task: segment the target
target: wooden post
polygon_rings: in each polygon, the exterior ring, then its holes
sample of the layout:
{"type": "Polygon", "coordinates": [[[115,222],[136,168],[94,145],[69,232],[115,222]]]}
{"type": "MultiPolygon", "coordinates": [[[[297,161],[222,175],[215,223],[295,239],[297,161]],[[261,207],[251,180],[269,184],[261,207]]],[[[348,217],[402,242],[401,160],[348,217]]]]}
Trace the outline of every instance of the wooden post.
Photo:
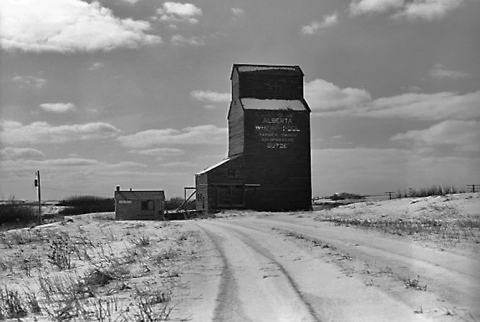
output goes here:
{"type": "Polygon", "coordinates": [[[41,193],[40,173],[40,172],[41,171],[37,171],[36,173],[36,177],[35,184],[37,188],[38,206],[38,220],[39,224],[42,224],[42,218],[41,193]]]}
{"type": "Polygon", "coordinates": [[[478,188],[479,185],[472,184],[474,185],[467,185],[467,190],[471,190],[472,193],[474,193],[478,191],[478,189],[476,189],[476,187],[478,188]]]}
{"type": "Polygon", "coordinates": [[[388,191],[390,192],[386,192],[384,193],[389,195],[389,200],[393,199],[392,198],[392,194],[395,192],[388,191]]]}

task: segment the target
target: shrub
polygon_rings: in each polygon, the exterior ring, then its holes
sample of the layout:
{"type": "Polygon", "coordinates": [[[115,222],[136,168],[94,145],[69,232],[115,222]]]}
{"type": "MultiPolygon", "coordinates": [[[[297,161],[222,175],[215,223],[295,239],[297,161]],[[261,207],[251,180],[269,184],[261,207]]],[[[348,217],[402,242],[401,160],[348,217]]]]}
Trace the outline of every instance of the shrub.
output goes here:
{"type": "Polygon", "coordinates": [[[76,251],[69,238],[67,234],[63,233],[64,234],[59,234],[52,239],[49,244],[50,251],[47,255],[49,263],[57,267],[61,270],[68,269],[72,269],[72,254],[76,251]]]}
{"type": "Polygon", "coordinates": [[[438,185],[433,185],[427,188],[424,187],[417,189],[410,188],[408,191],[404,190],[403,191],[399,190],[396,194],[396,198],[405,198],[409,197],[414,198],[418,198],[432,196],[444,196],[448,194],[465,193],[465,190],[458,189],[454,186],[447,185],[443,186],[438,185]]]}
{"type": "Polygon", "coordinates": [[[16,318],[19,319],[27,315],[27,310],[24,304],[22,299],[19,294],[17,290],[9,290],[6,286],[4,290],[0,289],[0,320],[16,318]]]}
{"type": "Polygon", "coordinates": [[[131,240],[132,243],[139,247],[143,247],[148,246],[150,245],[151,241],[149,236],[142,235],[142,236],[136,239],[135,238],[131,240]]]}
{"type": "Polygon", "coordinates": [[[32,223],[38,220],[35,210],[30,206],[20,203],[14,200],[12,200],[7,203],[0,205],[0,224],[9,223],[26,223],[24,224],[32,223]]]}
{"type": "Polygon", "coordinates": [[[354,199],[361,199],[365,198],[359,195],[345,192],[341,192],[343,193],[336,193],[329,198],[332,200],[337,200],[354,199]]]}
{"type": "Polygon", "coordinates": [[[62,201],[57,205],[68,207],[59,212],[63,215],[76,215],[90,213],[107,212],[111,212],[115,210],[115,204],[113,198],[101,198],[93,196],[74,196],[62,201]]]}
{"type": "MultiPolygon", "coordinates": [[[[165,209],[168,210],[175,210],[183,204],[184,200],[183,198],[179,197],[174,197],[169,200],[165,202],[165,209]]],[[[190,200],[182,207],[187,210],[192,210],[196,209],[196,201],[194,200],[190,200]]]]}
{"type": "Polygon", "coordinates": [[[108,284],[112,281],[118,279],[118,278],[113,270],[98,268],[96,268],[91,271],[85,276],[84,281],[87,286],[97,287],[98,286],[104,286],[108,284]]]}

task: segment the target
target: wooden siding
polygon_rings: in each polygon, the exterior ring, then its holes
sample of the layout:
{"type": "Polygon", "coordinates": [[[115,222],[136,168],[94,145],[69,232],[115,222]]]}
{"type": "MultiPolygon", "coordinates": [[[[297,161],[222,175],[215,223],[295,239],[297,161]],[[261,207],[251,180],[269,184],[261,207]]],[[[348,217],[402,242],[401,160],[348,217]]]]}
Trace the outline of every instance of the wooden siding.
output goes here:
{"type": "Polygon", "coordinates": [[[232,72],[231,81],[232,90],[231,88],[232,94],[232,102],[236,100],[236,99],[240,97],[239,86],[240,88],[239,81],[239,76],[238,71],[234,68],[232,72]]]}
{"type": "Polygon", "coordinates": [[[208,180],[208,172],[204,172],[206,173],[198,174],[195,176],[196,186],[196,209],[197,211],[208,212],[209,206],[208,180]]]}
{"type": "Polygon", "coordinates": [[[229,138],[229,147],[228,156],[230,157],[238,154],[244,152],[244,111],[242,107],[239,99],[232,101],[230,109],[228,118],[229,138]]]}
{"type": "Polygon", "coordinates": [[[232,99],[249,97],[261,99],[299,99],[303,98],[303,76],[301,73],[281,70],[263,70],[239,73],[235,68],[232,74],[232,99]]]}
{"type": "Polygon", "coordinates": [[[197,191],[196,210],[211,212],[218,209],[231,208],[239,208],[243,207],[243,200],[241,205],[238,202],[238,188],[243,189],[244,181],[244,160],[243,156],[238,156],[218,166],[196,176],[196,187],[197,191]],[[230,195],[230,202],[226,202],[226,201],[230,195]]]}
{"type": "Polygon", "coordinates": [[[311,157],[309,112],[289,111],[272,111],[250,110],[245,112],[245,182],[250,183],[255,183],[261,186],[251,191],[247,196],[247,200],[251,200],[253,209],[287,210],[300,209],[311,209],[311,157]]]}

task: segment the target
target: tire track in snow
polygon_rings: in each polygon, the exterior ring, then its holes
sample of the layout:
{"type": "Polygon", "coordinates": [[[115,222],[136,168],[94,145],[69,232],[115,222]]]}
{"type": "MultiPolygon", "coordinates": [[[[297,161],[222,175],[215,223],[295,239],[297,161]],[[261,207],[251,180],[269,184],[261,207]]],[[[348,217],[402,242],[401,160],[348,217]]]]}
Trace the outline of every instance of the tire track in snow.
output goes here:
{"type": "Polygon", "coordinates": [[[239,305],[238,292],[238,286],[233,275],[232,269],[226,256],[219,237],[213,234],[208,230],[197,224],[197,225],[205,234],[215,246],[219,254],[222,261],[222,266],[221,280],[217,297],[216,304],[212,321],[216,322],[227,321],[246,321],[244,322],[253,321],[246,317],[242,311],[242,309],[239,305]]]}
{"type": "Polygon", "coordinates": [[[260,230],[256,222],[250,222],[249,226],[237,221],[218,221],[209,223],[210,226],[216,226],[232,232],[240,240],[256,252],[275,263],[284,276],[289,280],[290,286],[294,288],[297,295],[308,308],[310,315],[314,317],[315,321],[327,320],[350,321],[431,321],[428,317],[415,314],[412,308],[376,288],[367,288],[363,282],[343,276],[338,269],[336,264],[325,262],[320,259],[312,257],[299,249],[288,247],[289,242],[285,243],[279,243],[275,241],[274,234],[270,231],[260,230]],[[295,255],[292,256],[292,249],[295,255]],[[279,258],[278,262],[275,258],[279,258]]]}
{"type": "MultiPolygon", "coordinates": [[[[254,298],[255,306],[262,306],[266,309],[271,308],[271,312],[266,311],[260,312],[256,311],[260,316],[254,316],[254,321],[273,321],[268,314],[276,315],[275,321],[310,321],[321,322],[315,311],[300,291],[298,286],[288,272],[275,258],[268,250],[260,245],[253,239],[233,228],[209,222],[208,224],[197,225],[203,230],[216,246],[222,257],[224,264],[224,270],[214,316],[214,321],[253,321],[245,316],[239,319],[238,315],[246,311],[255,312],[252,307],[239,308],[238,305],[245,296],[239,298],[238,285],[235,276],[235,270],[243,269],[233,262],[231,257],[237,255],[230,252],[235,245],[227,245],[228,239],[242,245],[237,249],[247,250],[244,254],[250,253],[249,259],[256,258],[248,263],[249,267],[236,277],[241,280],[247,281],[242,275],[250,272],[251,275],[273,266],[280,275],[271,282],[265,282],[268,276],[263,276],[263,280],[259,280],[255,284],[255,279],[249,278],[248,283],[254,295],[258,291],[267,293],[268,296],[254,298]],[[234,234],[225,234],[223,238],[217,229],[230,231],[234,234]],[[227,304],[233,302],[238,304],[233,315],[232,308],[227,304]],[[279,288],[279,292],[272,291],[275,287],[279,288]]],[[[248,292],[244,286],[243,295],[248,292]]],[[[244,305],[253,303],[243,303],[244,305]]]]}

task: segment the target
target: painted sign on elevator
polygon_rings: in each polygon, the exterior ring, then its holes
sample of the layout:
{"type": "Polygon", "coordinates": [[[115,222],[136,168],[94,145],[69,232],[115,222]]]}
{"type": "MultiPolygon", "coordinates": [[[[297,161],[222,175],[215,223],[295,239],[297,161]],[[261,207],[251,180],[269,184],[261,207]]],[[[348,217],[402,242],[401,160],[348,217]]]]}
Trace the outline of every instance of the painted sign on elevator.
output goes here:
{"type": "Polygon", "coordinates": [[[296,126],[292,117],[266,117],[262,119],[262,124],[254,126],[255,131],[257,135],[258,135],[262,142],[265,142],[267,149],[287,149],[291,143],[294,143],[294,141],[300,131],[300,127],[296,126]]]}

